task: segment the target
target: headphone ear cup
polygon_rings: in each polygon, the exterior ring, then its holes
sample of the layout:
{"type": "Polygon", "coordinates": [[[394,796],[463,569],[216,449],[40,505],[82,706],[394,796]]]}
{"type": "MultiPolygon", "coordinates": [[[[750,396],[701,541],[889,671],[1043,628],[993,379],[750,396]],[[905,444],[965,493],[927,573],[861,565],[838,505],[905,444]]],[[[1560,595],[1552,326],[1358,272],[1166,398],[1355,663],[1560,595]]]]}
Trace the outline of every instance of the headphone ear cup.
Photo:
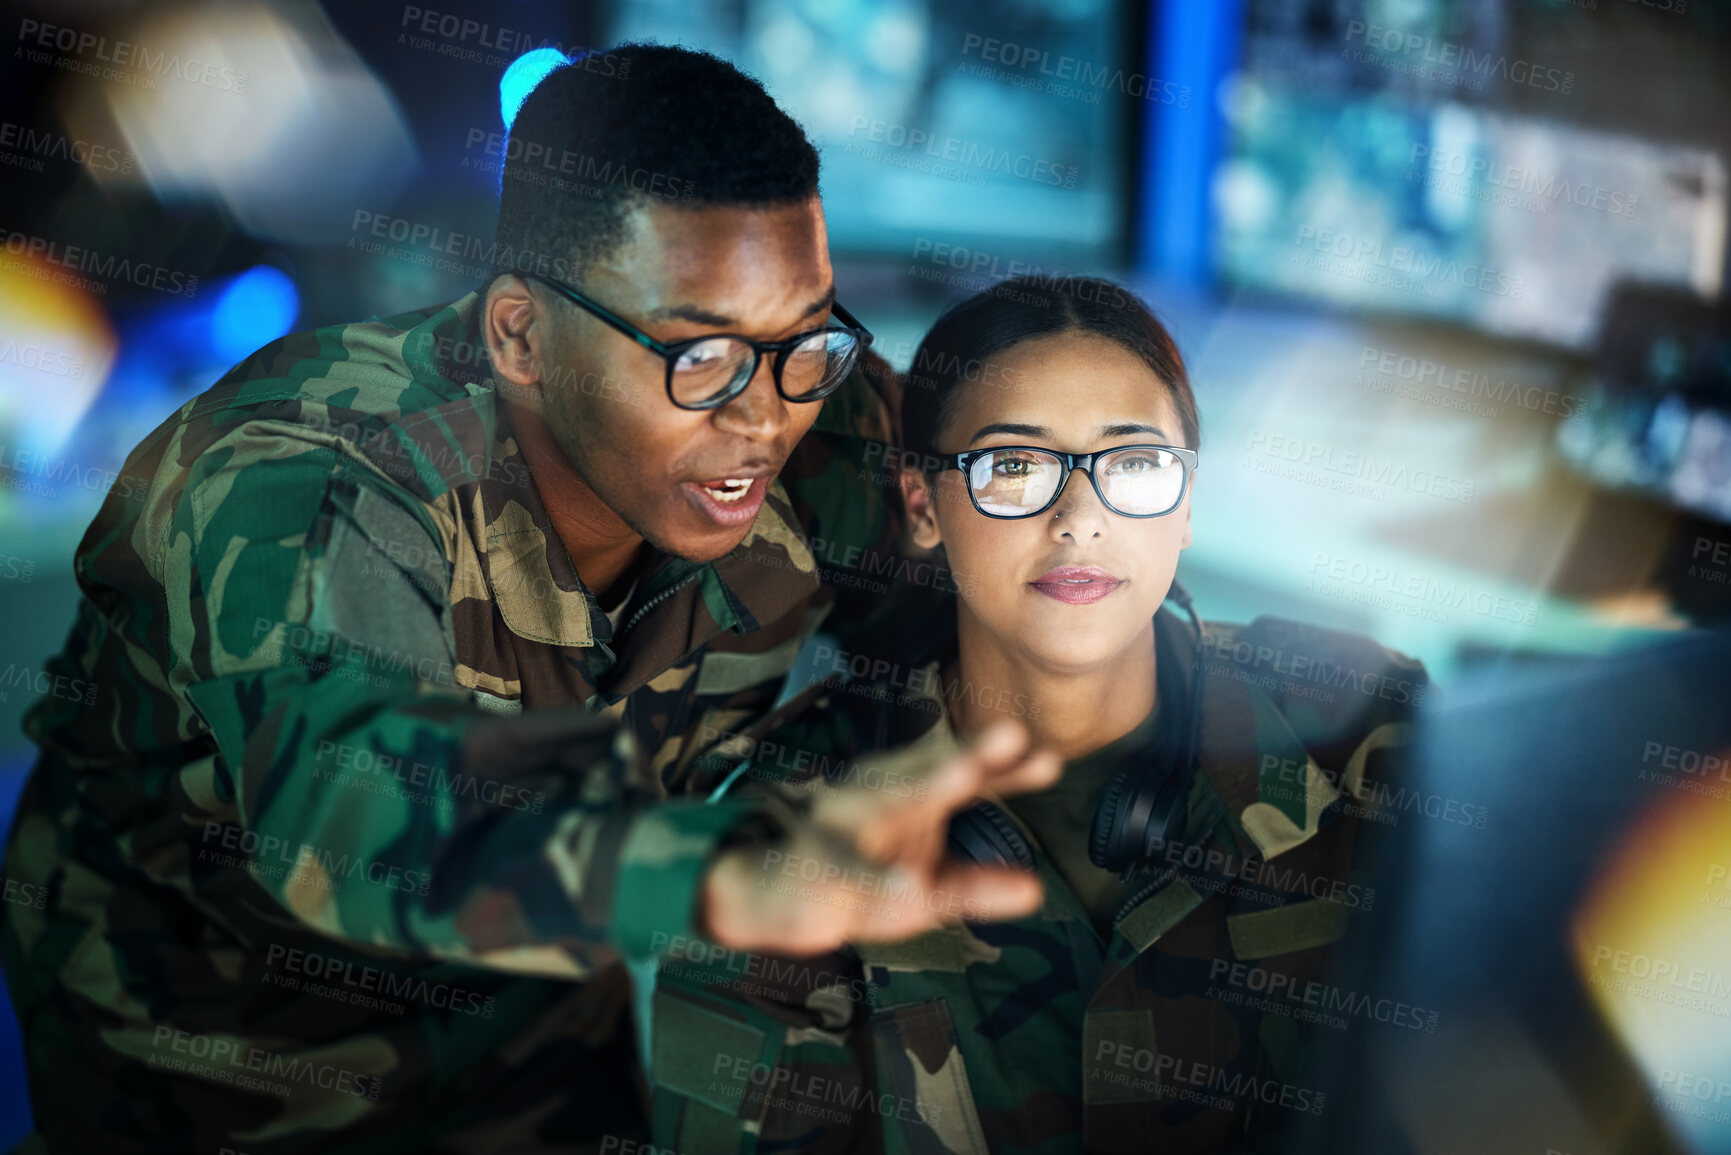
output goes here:
{"type": "Polygon", "coordinates": [[[1090,860],[1101,869],[1119,872],[1149,856],[1154,851],[1181,839],[1188,817],[1186,774],[1168,773],[1152,781],[1128,768],[1117,773],[1108,784],[1094,818],[1089,845],[1090,860]]]}
{"type": "Polygon", "coordinates": [[[1032,850],[1017,828],[996,806],[986,802],[981,802],[953,816],[949,825],[947,836],[949,853],[955,857],[968,859],[985,866],[1012,866],[1032,872],[1035,866],[1032,850]]]}
{"type": "Polygon", "coordinates": [[[1160,848],[1174,845],[1181,841],[1188,820],[1187,788],[1184,775],[1175,773],[1166,777],[1161,783],[1156,793],[1150,810],[1149,819],[1135,852],[1139,857],[1149,855],[1160,848]],[[1157,841],[1151,840],[1148,835],[1153,835],[1157,841]]]}
{"type": "Polygon", "coordinates": [[[1128,808],[1125,804],[1127,794],[1131,789],[1131,771],[1127,768],[1118,772],[1108,783],[1096,812],[1091,831],[1089,849],[1090,860],[1098,867],[1116,872],[1127,866],[1129,860],[1124,851],[1121,827],[1128,808]]]}

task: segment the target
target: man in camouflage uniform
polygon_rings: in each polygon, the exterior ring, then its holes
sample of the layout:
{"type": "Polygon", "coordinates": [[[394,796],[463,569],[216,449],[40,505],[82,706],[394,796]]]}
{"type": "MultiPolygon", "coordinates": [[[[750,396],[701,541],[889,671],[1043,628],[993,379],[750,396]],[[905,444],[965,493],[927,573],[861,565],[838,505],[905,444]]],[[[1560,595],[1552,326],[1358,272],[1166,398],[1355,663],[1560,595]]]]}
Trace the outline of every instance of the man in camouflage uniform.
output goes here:
{"type": "MultiPolygon", "coordinates": [[[[1435,1015],[1374,991],[1347,991],[1330,982],[1328,946],[1376,903],[1375,885],[1362,874],[1364,820],[1412,821],[1387,775],[1413,709],[1429,691],[1422,665],[1358,637],[1264,617],[1248,626],[1209,625],[1203,638],[1199,762],[1183,838],[1156,848],[1124,881],[1109,934],[1104,934],[1023,815],[1063,804],[1057,791],[1008,806],[988,795],[981,809],[1046,888],[1043,909],[1026,920],[958,925],[899,943],[866,942],[820,959],[796,960],[716,948],[700,939],[676,943],[657,985],[652,1071],[656,1141],[687,1155],[774,1150],[905,1153],[1240,1152],[1275,1150],[1297,1122],[1335,1106],[1305,1062],[1310,1048],[1326,1030],[1435,1031],[1435,1015]]],[[[824,777],[744,789],[817,791],[858,779],[895,793],[908,785],[907,767],[954,746],[943,703],[945,646],[954,654],[954,612],[939,605],[907,618],[902,639],[877,638],[889,675],[844,683],[838,670],[825,705],[757,745],[777,763],[755,776],[774,781],[796,764],[824,777]]],[[[1195,634],[1166,609],[1155,618],[1164,699],[1190,700],[1195,634]]],[[[863,899],[903,907],[925,899],[862,876],[852,886],[863,899]]],[[[797,863],[782,872],[795,884],[812,873],[797,863]]]]}
{"type": "Polygon", "coordinates": [[[886,436],[885,400],[858,370],[822,405],[789,399],[774,351],[734,380],[740,391],[708,410],[675,407],[671,359],[651,347],[724,331],[776,342],[823,327],[834,297],[811,146],[757,85],[716,59],[677,49],[626,47],[630,80],[561,67],[530,95],[512,135],[520,158],[586,151],[648,170],[672,157],[694,170],[677,205],[615,185],[599,198],[555,195],[518,160],[504,172],[498,274],[483,291],[423,312],[289,336],[257,352],[169,419],[134,451],[75,555],[82,600],[69,641],[50,669],[96,686],[90,701],[43,700],[25,722],[41,750],[7,846],[5,876],[47,888],[45,910],[7,906],[0,943],[27,1050],[36,1126],[25,1152],[536,1152],[610,1150],[643,1132],[622,955],[649,955],[663,938],[699,930],[747,943],[787,942],[790,921],[831,947],[852,933],[719,876],[757,841],[810,826],[792,810],[698,798],[719,776],[698,735],[759,719],[828,602],[801,528],[833,538],[845,522],[868,544],[894,536],[893,517],[856,479],[861,435],[886,436]],[[655,335],[635,343],[553,289],[571,280],[655,335]]]}

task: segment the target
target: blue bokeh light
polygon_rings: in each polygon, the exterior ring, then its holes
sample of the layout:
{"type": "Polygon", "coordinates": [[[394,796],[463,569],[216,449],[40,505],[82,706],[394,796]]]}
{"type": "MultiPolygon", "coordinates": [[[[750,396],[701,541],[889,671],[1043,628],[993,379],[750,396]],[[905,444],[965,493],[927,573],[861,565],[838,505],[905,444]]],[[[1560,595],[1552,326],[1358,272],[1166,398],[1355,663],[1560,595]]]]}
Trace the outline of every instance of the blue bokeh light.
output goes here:
{"type": "Polygon", "coordinates": [[[509,131],[522,104],[542,79],[555,69],[569,62],[569,58],[555,48],[541,48],[527,52],[515,60],[506,70],[500,81],[501,116],[505,129],[509,131]]]}
{"type": "Polygon", "coordinates": [[[289,332],[299,313],[299,294],[292,280],[281,270],[269,265],[258,265],[234,278],[223,291],[211,318],[211,343],[218,360],[227,363],[238,361],[262,346],[289,332]]]}

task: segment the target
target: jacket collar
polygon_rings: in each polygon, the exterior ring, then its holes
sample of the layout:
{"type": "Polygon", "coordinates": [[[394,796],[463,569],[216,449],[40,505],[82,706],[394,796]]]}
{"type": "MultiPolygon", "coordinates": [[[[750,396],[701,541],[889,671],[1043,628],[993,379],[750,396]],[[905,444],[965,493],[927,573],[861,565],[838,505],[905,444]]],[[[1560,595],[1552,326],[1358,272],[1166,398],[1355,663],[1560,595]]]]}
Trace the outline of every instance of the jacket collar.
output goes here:
{"type": "MultiPolygon", "coordinates": [[[[674,620],[684,625],[670,646],[650,646],[670,664],[723,629],[746,633],[795,609],[820,587],[816,565],[796,522],[787,494],[778,481],[774,484],[742,543],[714,562],[692,563],[663,555],[644,576],[622,625],[633,622],[631,635],[661,632],[674,620]],[[653,600],[689,585],[690,597],[667,596],[644,615],[639,611],[653,600]]],[[[485,529],[482,545],[494,600],[507,626],[521,637],[560,646],[585,647],[613,640],[613,630],[592,592],[582,582],[563,540],[558,536],[502,407],[497,407],[493,466],[478,484],[485,529]]],[[[623,669],[618,676],[633,680],[623,669]]]]}

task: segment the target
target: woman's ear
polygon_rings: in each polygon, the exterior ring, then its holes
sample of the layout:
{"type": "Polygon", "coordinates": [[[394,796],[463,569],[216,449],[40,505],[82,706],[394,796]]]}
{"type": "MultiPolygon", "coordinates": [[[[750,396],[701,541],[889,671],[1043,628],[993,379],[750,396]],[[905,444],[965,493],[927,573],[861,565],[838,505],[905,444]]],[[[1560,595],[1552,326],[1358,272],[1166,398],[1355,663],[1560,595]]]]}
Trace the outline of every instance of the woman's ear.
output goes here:
{"type": "Polygon", "coordinates": [[[942,538],[935,516],[932,482],[923,472],[912,468],[903,468],[900,473],[901,492],[913,543],[923,549],[932,549],[942,544],[942,538]]]}
{"type": "Polygon", "coordinates": [[[1184,533],[1180,546],[1180,550],[1186,549],[1192,544],[1193,538],[1191,516],[1191,505],[1196,483],[1196,476],[1193,470],[1190,480],[1189,490],[1186,494],[1183,505],[1184,533]]]}

